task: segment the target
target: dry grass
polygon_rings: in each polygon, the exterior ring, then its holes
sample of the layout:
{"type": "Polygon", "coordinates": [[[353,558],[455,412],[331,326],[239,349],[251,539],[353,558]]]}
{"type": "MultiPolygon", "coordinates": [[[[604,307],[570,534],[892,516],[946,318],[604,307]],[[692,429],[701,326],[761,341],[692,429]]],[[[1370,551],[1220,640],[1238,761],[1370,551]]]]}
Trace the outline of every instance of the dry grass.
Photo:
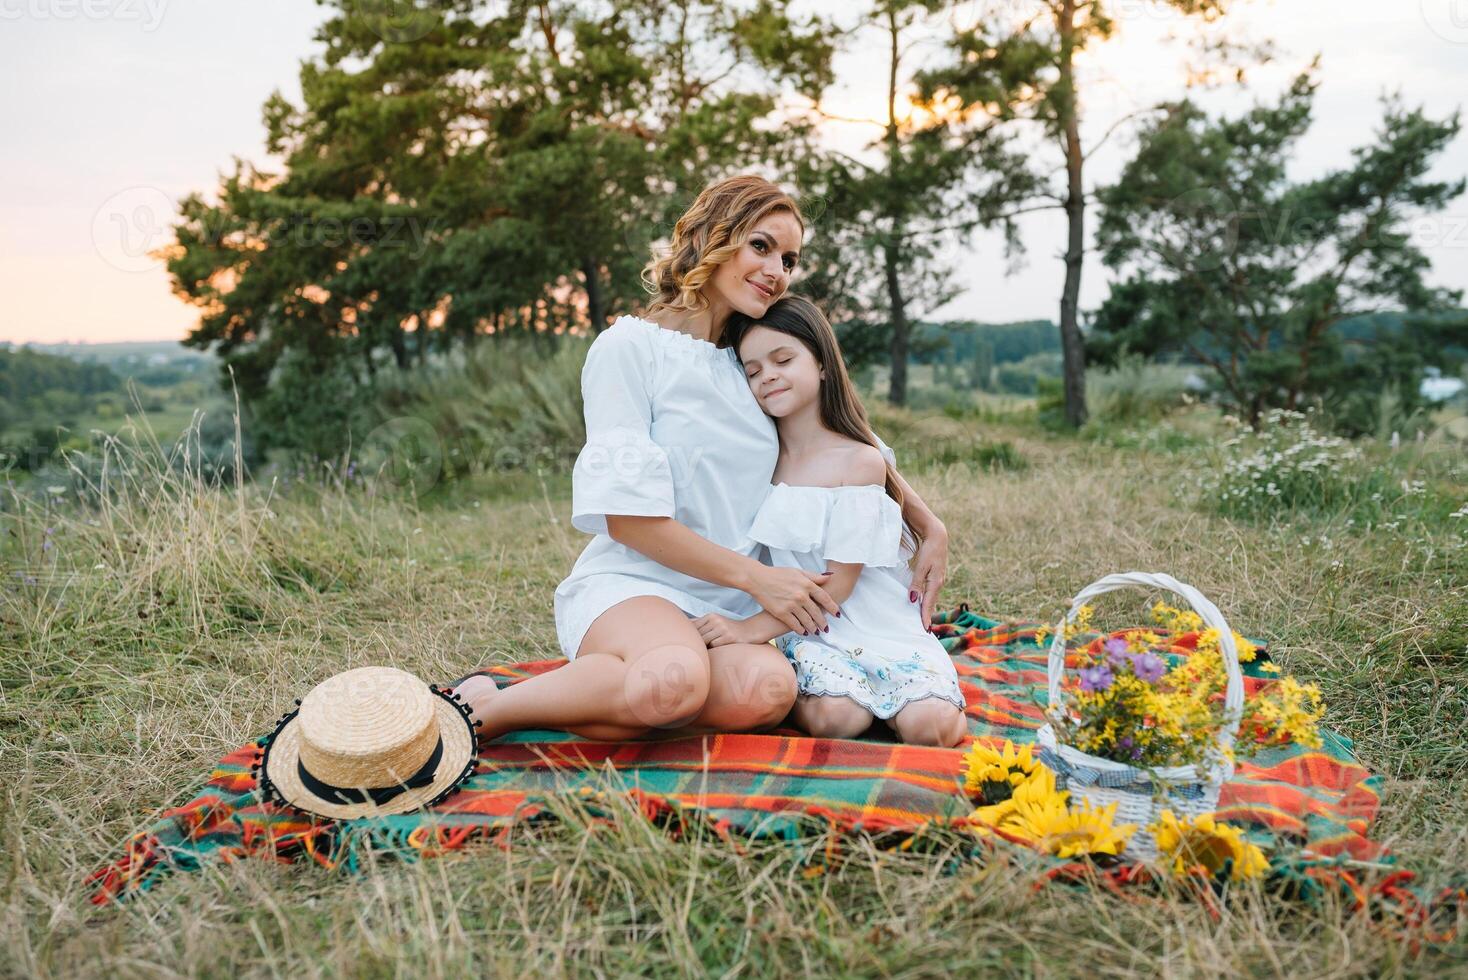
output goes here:
{"type": "MultiPolygon", "coordinates": [[[[6,590],[0,594],[1,971],[22,975],[293,975],[784,974],[1187,975],[1232,973],[1321,977],[1468,974],[1464,945],[1414,949],[1332,902],[1316,909],[1242,891],[1217,918],[1183,895],[1123,900],[1093,889],[1043,888],[1021,861],[947,867],[941,838],[936,853],[889,853],[857,840],[840,868],[814,879],[802,874],[799,848],[754,842],[743,855],[699,832],[680,842],[625,811],[608,826],[568,799],[557,823],[519,831],[510,850],[486,848],[416,865],[387,861],[357,879],[336,878],[317,868],[250,862],[172,878],[134,904],[100,911],[85,903],[81,880],[129,834],[187,797],[220,754],[260,734],[314,682],[347,667],[386,662],[443,681],[477,664],[555,656],[550,594],[586,539],[569,528],[566,478],[508,477],[453,483],[418,504],[351,488],[209,490],[134,458],[132,481],[112,475],[113,502],[98,510],[10,498],[1,513],[6,590]]],[[[1071,595],[1099,576],[1122,569],[1165,570],[1203,590],[1243,632],[1270,638],[1285,668],[1325,688],[1332,723],[1386,781],[1378,833],[1429,878],[1464,869],[1467,838],[1468,548],[1456,524],[1352,534],[1337,532],[1329,517],[1264,526],[1204,514],[1179,495],[1178,459],[1049,436],[1021,423],[984,422],[986,439],[1008,442],[1026,466],[935,464],[934,439],[972,440],[947,425],[887,415],[876,421],[912,481],[949,525],[953,543],[946,600],[1005,615],[1057,618],[1071,595]],[[924,424],[927,442],[903,438],[924,424]]],[[[1142,596],[1106,598],[1097,619],[1129,620],[1142,609],[1142,596]]],[[[1468,496],[1454,461],[1440,468],[1443,491],[1468,496]]]]}

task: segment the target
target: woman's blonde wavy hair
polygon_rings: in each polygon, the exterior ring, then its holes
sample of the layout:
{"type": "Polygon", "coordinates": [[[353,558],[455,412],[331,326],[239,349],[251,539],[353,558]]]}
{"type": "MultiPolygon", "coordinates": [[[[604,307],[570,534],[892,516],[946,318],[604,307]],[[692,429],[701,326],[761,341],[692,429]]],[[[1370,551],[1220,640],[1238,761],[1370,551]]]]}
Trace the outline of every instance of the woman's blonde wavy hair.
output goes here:
{"type": "Polygon", "coordinates": [[[655,297],[647,311],[648,316],[661,311],[701,312],[709,306],[701,290],[717,269],[744,245],[755,225],[770,214],[783,211],[791,213],[804,229],[806,222],[796,200],[769,180],[756,175],[738,175],[719,180],[705,187],[691,206],[676,222],[669,248],[649,262],[640,276],[648,292],[655,297]]]}

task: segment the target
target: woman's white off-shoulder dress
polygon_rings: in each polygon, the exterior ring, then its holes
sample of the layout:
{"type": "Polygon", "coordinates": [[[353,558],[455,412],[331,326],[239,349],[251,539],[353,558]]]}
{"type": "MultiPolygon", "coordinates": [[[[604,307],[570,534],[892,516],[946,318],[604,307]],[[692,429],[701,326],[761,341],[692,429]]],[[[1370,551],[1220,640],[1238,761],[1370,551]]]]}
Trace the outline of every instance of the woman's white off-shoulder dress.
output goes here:
{"type": "MultiPolygon", "coordinates": [[[[698,579],[670,568],[612,539],[607,533],[606,515],[671,516],[710,541],[768,564],[762,546],[748,535],[754,517],[769,490],[780,447],[774,421],[760,409],[734,351],[636,317],[622,316],[592,342],[581,375],[587,438],[573,468],[572,525],[593,536],[554,595],[557,640],[565,657],[575,658],[588,627],[608,608],[628,598],[646,595],[666,598],[692,618],[713,612],[742,620],[761,610],[745,592],[698,579]]],[[[891,463],[892,452],[878,437],[877,445],[891,463]]]]}
{"type": "Polygon", "coordinates": [[[790,631],[775,641],[795,667],[799,692],[811,695],[841,695],[851,698],[880,718],[890,719],[910,702],[938,696],[962,709],[966,707],[952,660],[938,639],[924,628],[920,606],[908,600],[911,572],[906,563],[911,551],[903,545],[901,509],[880,485],[813,487],[779,483],[769,491],[751,526],[750,537],[767,546],[773,565],[822,571],[830,561],[864,564],[850,596],[841,603],[842,616],[828,618],[829,631],[808,637],[790,631]]]}

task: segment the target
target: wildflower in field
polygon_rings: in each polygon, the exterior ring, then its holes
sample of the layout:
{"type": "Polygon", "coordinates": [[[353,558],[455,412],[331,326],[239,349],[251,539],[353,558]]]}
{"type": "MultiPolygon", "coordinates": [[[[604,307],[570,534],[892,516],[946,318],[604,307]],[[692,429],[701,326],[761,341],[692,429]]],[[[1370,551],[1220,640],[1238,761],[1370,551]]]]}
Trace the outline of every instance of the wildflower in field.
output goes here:
{"type": "Polygon", "coordinates": [[[1211,879],[1221,875],[1240,880],[1259,877],[1269,867],[1261,849],[1244,839],[1242,829],[1219,822],[1211,813],[1179,820],[1171,810],[1164,809],[1156,822],[1147,828],[1154,834],[1160,857],[1175,875],[1184,876],[1201,872],[1211,879]]]}

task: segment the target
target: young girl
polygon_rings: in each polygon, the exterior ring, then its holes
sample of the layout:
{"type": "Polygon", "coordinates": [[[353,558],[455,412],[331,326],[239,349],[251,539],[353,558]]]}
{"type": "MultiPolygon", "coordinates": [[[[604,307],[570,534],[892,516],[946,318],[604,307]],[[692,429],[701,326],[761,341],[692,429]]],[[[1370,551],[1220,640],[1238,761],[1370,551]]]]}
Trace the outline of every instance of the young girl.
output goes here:
{"type": "Polygon", "coordinates": [[[768,547],[772,565],[834,572],[824,588],[842,609],[822,631],[793,632],[765,611],[740,621],[712,613],[693,620],[708,647],[772,640],[795,667],[798,691],[791,718],[797,727],[819,737],[855,738],[880,717],[908,744],[955,746],[967,734],[963,699],[951,659],[939,641],[924,628],[920,610],[910,601],[910,572],[905,562],[922,538],[902,521],[902,494],[872,436],[866,416],[848,376],[831,326],[812,301],[792,296],[775,303],[759,319],[737,317],[727,326],[750,386],[763,411],[775,420],[781,445],[770,488],[750,527],[749,538],[768,547]]]}

